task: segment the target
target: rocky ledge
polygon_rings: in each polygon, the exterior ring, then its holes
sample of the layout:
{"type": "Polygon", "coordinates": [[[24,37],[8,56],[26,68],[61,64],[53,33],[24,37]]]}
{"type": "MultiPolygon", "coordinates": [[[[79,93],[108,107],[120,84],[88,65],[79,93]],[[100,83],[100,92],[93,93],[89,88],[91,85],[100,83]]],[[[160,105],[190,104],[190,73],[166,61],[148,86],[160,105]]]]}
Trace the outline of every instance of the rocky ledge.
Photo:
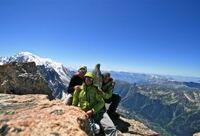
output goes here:
{"type": "MultiPolygon", "coordinates": [[[[46,95],[20,95],[4,94],[0,94],[0,136],[8,135],[9,136],[41,136],[39,135],[46,136],[84,136],[91,135],[89,124],[84,112],[77,107],[64,105],[61,100],[55,100],[49,101],[46,95]]],[[[119,118],[121,119],[115,120],[115,123],[120,129],[122,133],[121,135],[128,136],[157,136],[157,133],[149,129],[143,124],[137,121],[133,120],[129,120],[124,118],[119,118]]]]}

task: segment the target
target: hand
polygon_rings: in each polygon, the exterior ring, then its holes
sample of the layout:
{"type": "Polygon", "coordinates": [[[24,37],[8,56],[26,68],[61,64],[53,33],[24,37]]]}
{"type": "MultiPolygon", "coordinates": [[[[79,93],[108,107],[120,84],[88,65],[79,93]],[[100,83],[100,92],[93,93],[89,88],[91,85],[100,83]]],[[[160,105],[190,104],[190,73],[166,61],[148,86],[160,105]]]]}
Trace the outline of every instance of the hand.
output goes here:
{"type": "Polygon", "coordinates": [[[93,112],[94,111],[90,110],[86,112],[86,117],[88,118],[92,116],[93,112]]]}
{"type": "Polygon", "coordinates": [[[80,91],[81,90],[80,85],[76,85],[74,88],[74,90],[80,91]]]}
{"type": "Polygon", "coordinates": [[[112,85],[114,88],[115,84],[115,81],[112,81],[112,85]]]}
{"type": "Polygon", "coordinates": [[[103,94],[104,93],[102,89],[100,88],[98,88],[97,91],[98,94],[103,94]]]}

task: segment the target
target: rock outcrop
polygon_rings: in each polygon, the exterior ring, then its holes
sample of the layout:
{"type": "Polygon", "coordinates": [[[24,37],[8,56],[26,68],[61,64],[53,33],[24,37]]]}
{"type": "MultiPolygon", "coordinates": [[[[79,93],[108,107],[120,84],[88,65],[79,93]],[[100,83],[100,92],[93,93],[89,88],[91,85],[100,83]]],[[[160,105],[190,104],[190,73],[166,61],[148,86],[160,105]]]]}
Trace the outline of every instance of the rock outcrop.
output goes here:
{"type": "Polygon", "coordinates": [[[0,135],[19,136],[67,136],[87,136],[89,132],[88,128],[88,123],[84,112],[77,107],[69,106],[65,106],[60,100],[56,100],[50,101],[48,100],[46,95],[16,95],[0,94],[0,135]]]}
{"type": "MultiPolygon", "coordinates": [[[[85,112],[81,110],[77,107],[71,106],[67,106],[60,100],[55,100],[49,101],[46,95],[18,95],[4,94],[0,94],[0,135],[2,136],[6,135],[11,136],[16,136],[14,135],[21,136],[52,136],[84,136],[91,135],[91,133],[89,125],[88,120],[85,116],[85,112]]],[[[149,129],[143,124],[139,122],[134,120],[130,120],[120,117],[120,119],[114,121],[117,127],[122,133],[121,135],[126,136],[158,136],[157,133],[149,129]]]]}
{"type": "Polygon", "coordinates": [[[52,96],[52,92],[50,88],[48,87],[48,83],[43,79],[39,73],[38,74],[37,68],[34,62],[22,63],[17,62],[13,62],[8,64],[2,65],[0,67],[0,93],[19,94],[19,95],[28,94],[47,94],[50,98],[52,96]]]}

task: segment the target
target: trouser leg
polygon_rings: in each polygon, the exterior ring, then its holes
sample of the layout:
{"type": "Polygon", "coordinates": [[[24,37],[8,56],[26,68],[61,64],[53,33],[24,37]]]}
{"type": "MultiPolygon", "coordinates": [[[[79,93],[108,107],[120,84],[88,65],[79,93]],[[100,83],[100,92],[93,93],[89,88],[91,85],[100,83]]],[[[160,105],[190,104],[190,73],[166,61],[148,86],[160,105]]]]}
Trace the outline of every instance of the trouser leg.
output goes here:
{"type": "Polygon", "coordinates": [[[111,103],[111,104],[108,110],[108,113],[115,113],[121,99],[121,97],[120,96],[116,94],[112,94],[111,103]]]}
{"type": "Polygon", "coordinates": [[[106,136],[117,136],[117,130],[114,124],[107,113],[108,112],[104,112],[102,119],[101,118],[100,123],[104,131],[105,135],[106,136]]]}

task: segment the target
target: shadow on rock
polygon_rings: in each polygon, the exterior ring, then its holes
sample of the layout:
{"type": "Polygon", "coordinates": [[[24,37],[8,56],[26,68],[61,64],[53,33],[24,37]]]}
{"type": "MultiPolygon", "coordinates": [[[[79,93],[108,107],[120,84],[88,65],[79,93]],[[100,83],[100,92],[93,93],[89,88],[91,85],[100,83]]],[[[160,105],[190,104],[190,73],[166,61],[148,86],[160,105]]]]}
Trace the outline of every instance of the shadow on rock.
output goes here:
{"type": "Polygon", "coordinates": [[[117,129],[123,133],[125,133],[129,131],[129,127],[131,126],[130,123],[125,121],[118,117],[111,117],[111,118],[113,122],[117,128],[117,129]]]}

